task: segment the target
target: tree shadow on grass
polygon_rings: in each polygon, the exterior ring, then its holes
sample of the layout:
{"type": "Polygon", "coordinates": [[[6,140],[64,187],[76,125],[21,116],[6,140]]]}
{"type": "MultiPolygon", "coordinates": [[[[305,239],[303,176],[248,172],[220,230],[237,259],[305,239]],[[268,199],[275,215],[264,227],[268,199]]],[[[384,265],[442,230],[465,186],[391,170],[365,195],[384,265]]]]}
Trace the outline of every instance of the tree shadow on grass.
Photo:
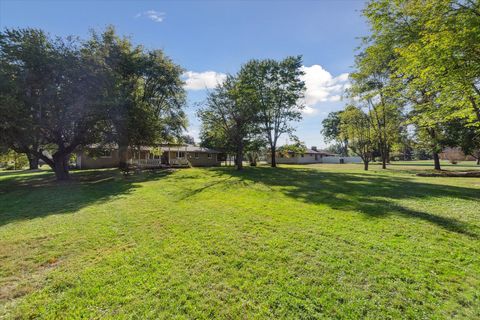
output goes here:
{"type": "Polygon", "coordinates": [[[63,182],[56,182],[53,173],[48,172],[37,175],[19,175],[15,173],[0,182],[0,226],[16,221],[32,219],[50,215],[72,213],[86,206],[107,201],[110,199],[131,193],[134,189],[139,187],[139,183],[143,181],[160,179],[169,175],[172,171],[166,170],[146,173],[125,177],[117,170],[98,170],[94,171],[78,171],[73,173],[71,181],[63,182]]]}
{"type": "Polygon", "coordinates": [[[363,173],[335,172],[327,172],[319,170],[290,168],[260,168],[248,168],[242,172],[226,168],[217,169],[218,173],[235,177],[248,182],[261,183],[281,192],[295,199],[310,203],[327,205],[333,209],[358,211],[371,218],[380,218],[394,215],[426,221],[449,231],[466,235],[475,238],[479,238],[480,232],[479,227],[450,217],[437,215],[404,207],[398,204],[393,200],[408,199],[421,199],[451,197],[471,201],[480,201],[480,189],[422,183],[406,177],[375,175],[363,173]]]}

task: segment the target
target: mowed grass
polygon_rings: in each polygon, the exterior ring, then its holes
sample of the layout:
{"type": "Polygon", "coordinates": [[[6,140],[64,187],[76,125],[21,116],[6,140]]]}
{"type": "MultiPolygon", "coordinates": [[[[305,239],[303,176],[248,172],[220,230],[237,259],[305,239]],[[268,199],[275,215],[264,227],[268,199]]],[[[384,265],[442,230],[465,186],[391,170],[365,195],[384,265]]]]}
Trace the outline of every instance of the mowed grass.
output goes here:
{"type": "Polygon", "coordinates": [[[358,165],[312,165],[296,166],[247,168],[239,173],[229,168],[189,169],[140,174],[125,178],[115,170],[75,172],[71,183],[55,183],[51,173],[0,172],[0,318],[99,318],[122,319],[192,318],[253,319],[362,318],[377,319],[400,318],[480,318],[480,178],[416,177],[413,172],[427,168],[395,165],[383,171],[376,165],[367,173],[358,165]]]}

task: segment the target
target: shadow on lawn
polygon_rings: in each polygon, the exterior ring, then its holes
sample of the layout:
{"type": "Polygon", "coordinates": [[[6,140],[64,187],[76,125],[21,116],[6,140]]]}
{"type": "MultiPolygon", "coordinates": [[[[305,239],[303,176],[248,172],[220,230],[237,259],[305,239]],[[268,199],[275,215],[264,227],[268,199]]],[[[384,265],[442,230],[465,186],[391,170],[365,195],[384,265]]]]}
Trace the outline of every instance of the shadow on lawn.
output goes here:
{"type": "Polygon", "coordinates": [[[112,198],[130,193],[135,188],[139,188],[138,183],[143,181],[160,179],[170,174],[169,170],[142,173],[137,175],[125,177],[117,170],[104,170],[100,171],[81,171],[73,172],[71,181],[65,182],[56,182],[53,173],[47,171],[43,173],[34,175],[21,174],[15,172],[0,182],[0,226],[19,220],[30,219],[56,214],[72,213],[86,206],[99,202],[107,201],[112,198]]]}
{"type": "Polygon", "coordinates": [[[405,217],[423,220],[453,232],[464,234],[471,237],[479,238],[479,227],[458,220],[454,218],[436,215],[430,213],[404,207],[390,200],[399,199],[411,199],[438,198],[447,196],[472,201],[479,201],[480,193],[479,189],[421,183],[408,178],[359,173],[327,172],[309,169],[283,168],[248,168],[241,173],[227,168],[217,169],[220,174],[232,176],[247,182],[261,183],[280,191],[291,197],[302,201],[327,205],[333,209],[358,211],[370,217],[383,217],[393,214],[405,217]]]}

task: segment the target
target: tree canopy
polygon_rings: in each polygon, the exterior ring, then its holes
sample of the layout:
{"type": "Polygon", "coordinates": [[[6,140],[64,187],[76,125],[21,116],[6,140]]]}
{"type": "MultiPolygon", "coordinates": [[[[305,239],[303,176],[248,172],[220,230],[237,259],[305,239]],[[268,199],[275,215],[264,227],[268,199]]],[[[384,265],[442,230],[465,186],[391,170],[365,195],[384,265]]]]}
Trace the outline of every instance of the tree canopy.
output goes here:
{"type": "Polygon", "coordinates": [[[69,179],[68,168],[70,156],[77,149],[95,143],[117,142],[121,145],[133,145],[148,144],[181,133],[186,121],[182,108],[184,104],[184,94],[180,77],[182,70],[158,50],[148,51],[140,47],[133,47],[127,39],[116,36],[113,28],[109,28],[100,35],[94,34],[87,42],[71,37],[54,39],[39,29],[8,29],[0,33],[0,115],[0,126],[2,142],[14,150],[39,158],[53,168],[58,180],[69,179]]]}

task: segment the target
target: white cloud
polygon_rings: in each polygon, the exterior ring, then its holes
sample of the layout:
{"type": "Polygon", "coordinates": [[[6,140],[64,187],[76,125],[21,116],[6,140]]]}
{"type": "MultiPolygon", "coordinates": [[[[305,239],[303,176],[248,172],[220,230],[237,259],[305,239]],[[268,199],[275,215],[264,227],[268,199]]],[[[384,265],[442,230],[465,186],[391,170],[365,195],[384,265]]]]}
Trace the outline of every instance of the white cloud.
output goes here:
{"type": "Polygon", "coordinates": [[[319,111],[318,110],[312,107],[307,105],[308,106],[304,106],[306,107],[302,109],[302,113],[307,114],[305,115],[310,115],[315,114],[319,111]]]}
{"type": "Polygon", "coordinates": [[[334,77],[320,65],[313,65],[309,67],[303,66],[302,68],[305,74],[302,78],[305,82],[306,87],[305,98],[305,102],[307,106],[311,107],[321,102],[335,102],[340,100],[344,90],[348,87],[348,73],[343,73],[336,77],[334,77]]]}
{"type": "Polygon", "coordinates": [[[163,21],[165,17],[165,13],[164,12],[160,12],[153,10],[149,10],[144,12],[136,14],[135,18],[144,17],[145,17],[155,22],[159,23],[163,21]]]}
{"type": "Polygon", "coordinates": [[[220,73],[214,71],[196,72],[188,71],[183,74],[185,83],[184,89],[189,90],[196,90],[211,89],[215,87],[226,79],[226,74],[220,73]]]}

